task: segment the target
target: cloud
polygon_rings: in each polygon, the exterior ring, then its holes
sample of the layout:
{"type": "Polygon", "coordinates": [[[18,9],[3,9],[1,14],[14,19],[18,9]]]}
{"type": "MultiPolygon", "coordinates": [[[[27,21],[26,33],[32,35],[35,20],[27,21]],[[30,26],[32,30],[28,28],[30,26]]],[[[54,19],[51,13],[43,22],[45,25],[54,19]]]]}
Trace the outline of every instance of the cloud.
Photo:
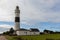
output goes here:
{"type": "Polygon", "coordinates": [[[4,32],[0,32],[0,34],[2,33],[4,32]]]}
{"type": "Polygon", "coordinates": [[[0,33],[2,33],[8,31],[9,31],[10,28],[14,28],[14,26],[9,25],[5,24],[1,24],[0,27],[0,33]]]}
{"type": "Polygon", "coordinates": [[[13,26],[5,24],[2,24],[1,26],[0,24],[0,28],[9,28],[13,27],[13,26]]]}
{"type": "Polygon", "coordinates": [[[0,21],[14,21],[14,18],[15,16],[14,15],[16,14],[14,12],[16,5],[19,5],[20,6],[21,13],[20,14],[22,15],[20,17],[21,17],[21,22],[22,20],[27,20],[26,23],[28,20],[39,20],[43,22],[43,21],[45,22],[48,21],[49,22],[50,21],[50,22],[60,22],[59,20],[60,20],[59,18],[60,18],[59,14],[60,15],[60,12],[57,11],[54,11],[54,9],[56,10],[56,9],[59,10],[58,8],[55,9],[54,7],[57,7],[54,5],[59,4],[59,0],[13,0],[11,1],[11,0],[2,0],[0,1],[0,21]],[[55,20],[56,19],[56,20],[55,20]],[[53,21],[54,20],[54,21],[53,21]]]}
{"type": "MultiPolygon", "coordinates": [[[[27,21],[29,18],[30,20],[37,20],[37,21],[40,20],[41,22],[60,22],[59,20],[60,20],[60,12],[59,11],[55,11],[52,8],[55,7],[55,6],[57,3],[59,4],[59,0],[41,0],[39,1],[39,0],[33,0],[33,1],[32,0],[29,0],[30,1],[25,3],[27,5],[26,7],[26,11],[24,12],[25,14],[23,14],[25,18],[27,18],[27,21]],[[28,5],[28,4],[30,4],[28,5]],[[29,5],[31,5],[29,6],[29,5]],[[29,10],[28,9],[29,9],[29,10]],[[28,11],[27,11],[28,10],[28,11]]],[[[59,9],[55,9],[55,10],[59,10],[59,9]]],[[[30,22],[31,22],[31,21],[30,22]]]]}

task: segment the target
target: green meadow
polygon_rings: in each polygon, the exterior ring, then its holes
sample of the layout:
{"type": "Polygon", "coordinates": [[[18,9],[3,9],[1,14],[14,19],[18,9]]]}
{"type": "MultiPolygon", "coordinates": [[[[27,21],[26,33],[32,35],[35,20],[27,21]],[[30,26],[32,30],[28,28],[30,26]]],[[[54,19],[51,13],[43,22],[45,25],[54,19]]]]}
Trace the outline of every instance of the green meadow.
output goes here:
{"type": "Polygon", "coordinates": [[[34,35],[28,36],[7,36],[5,37],[9,40],[60,40],[60,34],[46,34],[42,35],[38,35],[32,36],[34,35]]]}

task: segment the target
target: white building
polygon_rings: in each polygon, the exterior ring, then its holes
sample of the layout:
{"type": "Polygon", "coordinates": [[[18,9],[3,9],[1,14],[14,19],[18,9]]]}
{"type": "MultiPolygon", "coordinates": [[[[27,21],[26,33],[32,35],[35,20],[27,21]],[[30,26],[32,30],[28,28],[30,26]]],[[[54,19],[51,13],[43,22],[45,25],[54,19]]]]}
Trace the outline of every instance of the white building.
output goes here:
{"type": "Polygon", "coordinates": [[[40,33],[38,29],[29,29],[31,30],[23,29],[19,29],[21,30],[17,30],[16,33],[18,35],[39,35],[40,33]]]}
{"type": "Polygon", "coordinates": [[[17,5],[15,12],[15,27],[14,31],[15,29],[15,34],[20,35],[39,35],[40,33],[38,29],[31,29],[29,30],[25,29],[21,29],[20,26],[20,11],[18,6],[17,5]]]}

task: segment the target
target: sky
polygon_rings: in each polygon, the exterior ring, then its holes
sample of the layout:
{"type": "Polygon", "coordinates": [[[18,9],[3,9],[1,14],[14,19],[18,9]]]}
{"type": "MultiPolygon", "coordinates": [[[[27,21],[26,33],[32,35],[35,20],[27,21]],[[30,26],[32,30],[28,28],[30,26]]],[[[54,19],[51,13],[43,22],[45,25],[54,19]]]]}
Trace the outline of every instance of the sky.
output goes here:
{"type": "Polygon", "coordinates": [[[56,31],[60,31],[60,0],[0,0],[0,33],[4,32],[8,30],[12,27],[14,28],[15,25],[13,24],[15,24],[14,19],[15,21],[14,17],[15,19],[15,9],[17,5],[19,6],[20,10],[20,21],[21,19],[20,24],[20,28],[30,29],[31,28],[36,28],[40,30],[41,31],[45,30],[46,29],[56,31]]]}

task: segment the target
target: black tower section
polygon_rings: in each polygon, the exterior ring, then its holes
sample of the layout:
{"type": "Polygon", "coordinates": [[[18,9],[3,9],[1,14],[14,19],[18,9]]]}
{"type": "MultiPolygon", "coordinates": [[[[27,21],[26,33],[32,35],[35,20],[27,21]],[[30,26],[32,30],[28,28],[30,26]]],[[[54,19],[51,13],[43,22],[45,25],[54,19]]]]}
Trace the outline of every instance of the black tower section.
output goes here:
{"type": "Polygon", "coordinates": [[[15,17],[15,22],[20,22],[20,18],[19,17],[15,17]]]}

